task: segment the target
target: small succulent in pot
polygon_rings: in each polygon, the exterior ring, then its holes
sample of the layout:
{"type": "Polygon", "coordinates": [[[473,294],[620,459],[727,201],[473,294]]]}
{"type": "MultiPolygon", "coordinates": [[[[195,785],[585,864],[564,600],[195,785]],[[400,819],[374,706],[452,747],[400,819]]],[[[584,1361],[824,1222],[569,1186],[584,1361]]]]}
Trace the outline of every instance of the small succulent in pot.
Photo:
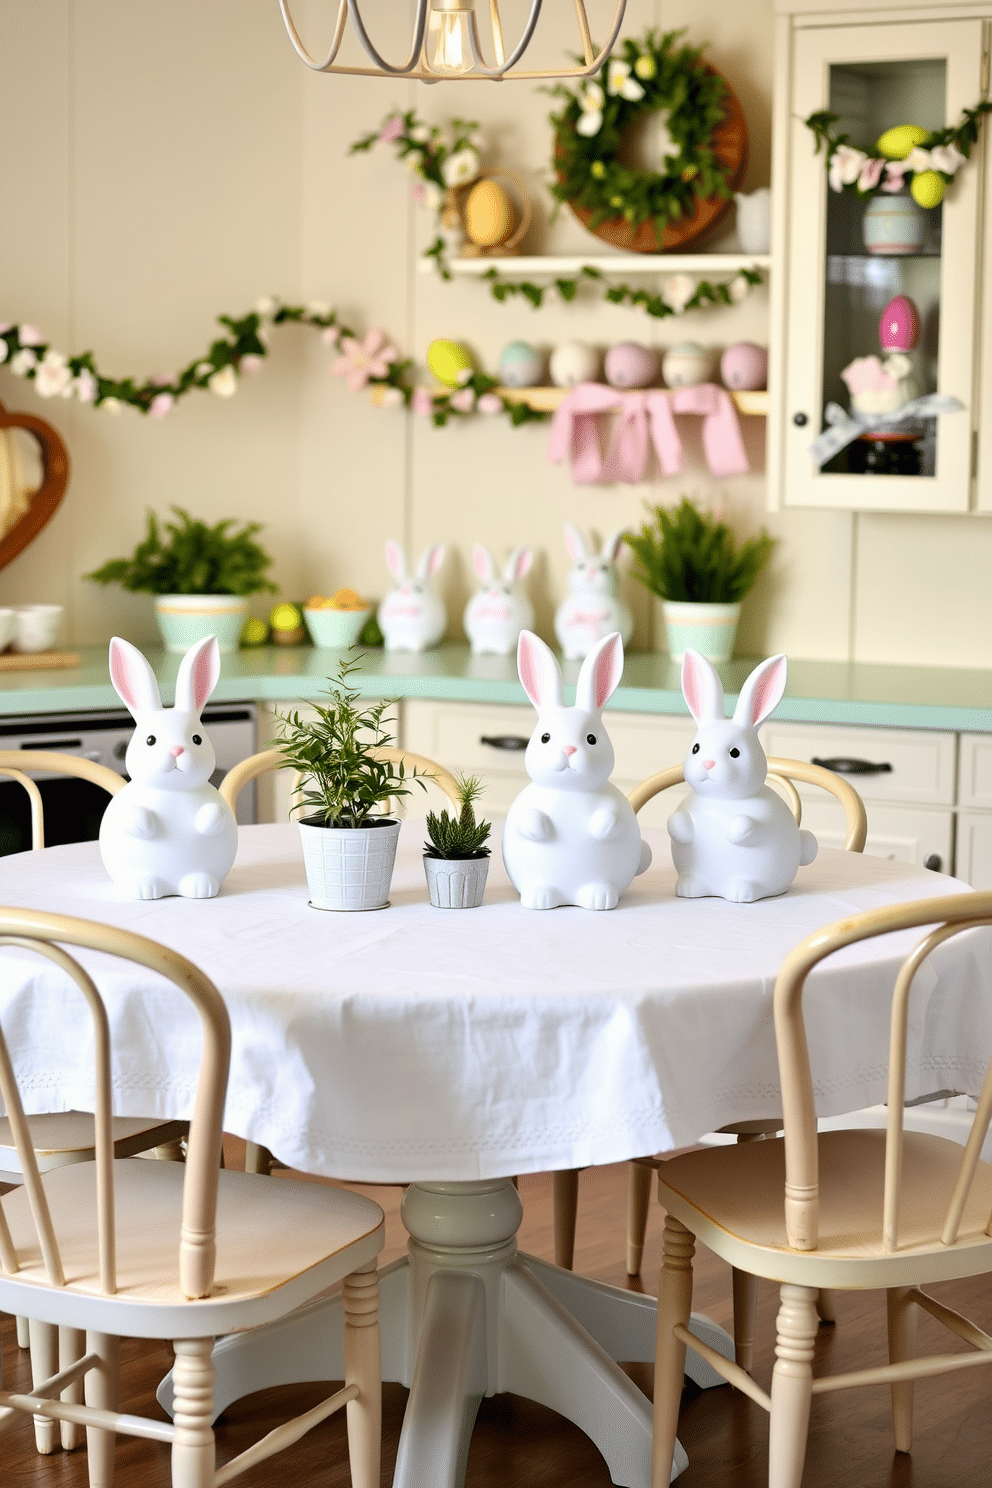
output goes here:
{"type": "Polygon", "coordinates": [[[477,820],[474,805],[483,788],[478,777],[458,776],[460,810],[456,816],[444,810],[439,814],[430,812],[426,822],[429,839],[424,845],[424,861],[431,903],[440,908],[461,908],[478,907],[483,897],[491,849],[486,845],[491,831],[491,822],[477,820]]]}

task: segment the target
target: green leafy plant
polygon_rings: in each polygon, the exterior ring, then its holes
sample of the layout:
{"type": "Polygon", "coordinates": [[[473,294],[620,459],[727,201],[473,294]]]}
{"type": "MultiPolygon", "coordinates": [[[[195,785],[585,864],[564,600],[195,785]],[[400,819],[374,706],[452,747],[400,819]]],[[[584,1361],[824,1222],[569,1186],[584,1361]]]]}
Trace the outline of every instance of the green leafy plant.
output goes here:
{"type": "Polygon", "coordinates": [[[282,750],[287,765],[305,774],[305,786],[298,807],[327,827],[358,828],[368,825],[375,808],[394,798],[409,795],[408,780],[415,780],[424,788],[423,778],[406,771],[403,763],[376,758],[375,750],[393,745],[393,737],[386,727],[386,711],[395,704],[396,698],[361,704],[361,694],[347,686],[349,676],[358,669],[358,661],[340,662],[335,685],[328,688],[329,705],[314,704],[314,717],[302,719],[297,711],[277,718],[278,738],[271,742],[282,750]]]}
{"type": "Polygon", "coordinates": [[[234,532],[231,518],[209,526],[176,505],[171,508],[178,520],[164,523],[161,531],[154,513],[148,512],[147,532],[130,557],[114,558],[85,577],[101,584],[119,583],[125,590],[161,594],[229,594],[245,596],[261,591],[276,592],[276,585],[263,575],[273,560],[254,539],[262,524],[251,522],[234,532]]]}
{"type": "Polygon", "coordinates": [[[425,856],[450,860],[470,859],[488,856],[491,850],[485,845],[491,830],[491,823],[476,821],[474,805],[484,787],[478,777],[458,776],[460,810],[457,816],[443,810],[439,815],[432,812],[428,814],[426,824],[430,840],[424,844],[425,856]]]}
{"type": "Polygon", "coordinates": [[[637,533],[624,536],[639,563],[633,574],[656,594],[665,600],[702,603],[736,603],[748,593],[775,546],[775,540],[764,530],[738,546],[729,525],[702,511],[686,497],[672,512],[660,506],[652,507],[653,520],[645,523],[637,533]]]}

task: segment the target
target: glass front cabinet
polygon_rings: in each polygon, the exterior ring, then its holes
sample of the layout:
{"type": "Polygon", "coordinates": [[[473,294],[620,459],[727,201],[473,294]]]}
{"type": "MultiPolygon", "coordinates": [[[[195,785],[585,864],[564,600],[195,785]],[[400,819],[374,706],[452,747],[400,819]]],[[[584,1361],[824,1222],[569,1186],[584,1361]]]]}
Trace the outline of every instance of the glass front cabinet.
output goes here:
{"type": "Polygon", "coordinates": [[[992,300],[992,264],[982,275],[982,242],[992,243],[982,221],[989,117],[981,122],[979,139],[935,205],[926,204],[925,181],[916,182],[916,198],[901,180],[899,158],[927,132],[953,125],[987,93],[991,7],[931,4],[924,10],[855,10],[841,0],[807,15],[796,11],[801,0],[776,0],[778,35],[774,144],[773,413],[769,435],[770,494],[773,505],[942,513],[992,507],[992,419],[983,417],[979,399],[992,381],[992,311],[982,329],[982,300],[992,300]],[[837,116],[829,130],[848,139],[848,152],[835,157],[830,176],[807,119],[820,111],[837,116]],[[865,193],[835,188],[853,177],[866,186],[883,183],[891,189],[865,193]]]}

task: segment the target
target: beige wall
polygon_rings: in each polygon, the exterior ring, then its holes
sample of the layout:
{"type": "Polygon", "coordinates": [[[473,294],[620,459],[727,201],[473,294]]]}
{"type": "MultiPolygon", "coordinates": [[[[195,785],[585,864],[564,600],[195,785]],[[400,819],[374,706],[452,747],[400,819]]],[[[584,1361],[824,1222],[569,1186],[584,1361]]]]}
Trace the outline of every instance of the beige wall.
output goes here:
{"type": "MultiPolygon", "coordinates": [[[[562,339],[727,342],[767,338],[767,295],[762,290],[740,307],[661,322],[591,301],[534,311],[519,302],[500,307],[472,281],[446,285],[416,272],[416,258],[434,224],[409,201],[409,178],[386,148],[350,158],[347,145],[394,107],[414,107],[432,123],[465,113],[482,121],[494,163],[528,175],[539,205],[534,250],[580,251],[591,241],[567,213],[548,222],[549,98],[525,84],[435,86],[312,76],[294,59],[270,0],[0,0],[0,116],[5,140],[6,230],[0,239],[1,318],[35,321],[65,351],[91,347],[105,372],[141,376],[181,366],[209,343],[216,313],[244,311],[265,293],[330,301],[359,332],[378,324],[419,363],[436,335],[464,339],[491,370],[505,341],[523,336],[550,347],[562,339]]],[[[450,544],[442,580],[456,636],[468,592],[470,544],[481,539],[500,552],[524,540],[540,551],[533,585],[540,629],[546,634],[569,567],[560,535],[566,519],[601,534],[639,520],[644,500],[672,502],[684,491],[720,501],[742,533],[767,523],[781,539],[773,564],[746,606],[740,649],[817,657],[992,665],[989,586],[992,528],[988,519],[858,518],[827,512],[764,513],[762,424],[745,421],[754,474],[722,483],[709,477],[690,431],[685,475],[643,487],[576,488],[545,456],[547,429],[477,419],[439,431],[400,412],[376,409],[328,374],[329,358],[312,332],[276,331],[266,365],[230,402],[195,394],[161,424],[128,412],[117,418],[37,397],[31,387],[0,368],[0,399],[53,421],[69,445],[74,474],[63,508],[37,541],[0,575],[0,602],[57,601],[68,607],[67,640],[100,641],[116,629],[140,641],[153,636],[149,600],[93,587],[79,575],[135,543],[147,508],[178,502],[211,519],[235,514],[264,522],[282,592],[292,597],[345,584],[376,594],[383,591],[382,539],[395,535],[414,553],[434,539],[450,544]]],[[[729,78],[744,106],[752,136],[746,190],[769,181],[772,0],[731,7],[721,0],[629,0],[626,30],[685,25],[729,78]]],[[[572,45],[567,4],[548,4],[547,55],[572,45]]],[[[627,579],[641,646],[654,640],[654,611],[643,589],[627,579]]],[[[298,0],[300,19],[316,36],[329,15],[326,0],[298,0]]]]}

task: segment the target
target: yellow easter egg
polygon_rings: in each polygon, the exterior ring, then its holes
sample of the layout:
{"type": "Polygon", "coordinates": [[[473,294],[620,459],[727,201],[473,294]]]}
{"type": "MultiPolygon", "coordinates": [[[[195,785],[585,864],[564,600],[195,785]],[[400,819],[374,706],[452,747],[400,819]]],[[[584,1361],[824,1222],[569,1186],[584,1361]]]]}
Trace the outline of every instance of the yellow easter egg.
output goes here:
{"type": "Polygon", "coordinates": [[[503,242],[512,233],[514,225],[514,211],[513,204],[506,190],[495,181],[483,178],[473,186],[466,199],[463,211],[465,230],[470,240],[480,247],[493,247],[503,242]]]}
{"type": "Polygon", "coordinates": [[[881,155],[894,160],[907,158],[915,147],[922,144],[929,136],[929,131],[919,126],[911,125],[899,125],[886,130],[877,141],[876,148],[881,155]]]}
{"type": "Polygon", "coordinates": [[[924,208],[934,208],[941,202],[945,193],[945,183],[941,175],[935,171],[929,170],[914,175],[910,187],[911,195],[918,205],[924,208]]]}
{"type": "Polygon", "coordinates": [[[461,374],[472,369],[472,358],[467,348],[461,343],[446,339],[437,339],[430,344],[427,353],[427,366],[437,381],[447,388],[457,388],[461,382],[461,374]]]}

